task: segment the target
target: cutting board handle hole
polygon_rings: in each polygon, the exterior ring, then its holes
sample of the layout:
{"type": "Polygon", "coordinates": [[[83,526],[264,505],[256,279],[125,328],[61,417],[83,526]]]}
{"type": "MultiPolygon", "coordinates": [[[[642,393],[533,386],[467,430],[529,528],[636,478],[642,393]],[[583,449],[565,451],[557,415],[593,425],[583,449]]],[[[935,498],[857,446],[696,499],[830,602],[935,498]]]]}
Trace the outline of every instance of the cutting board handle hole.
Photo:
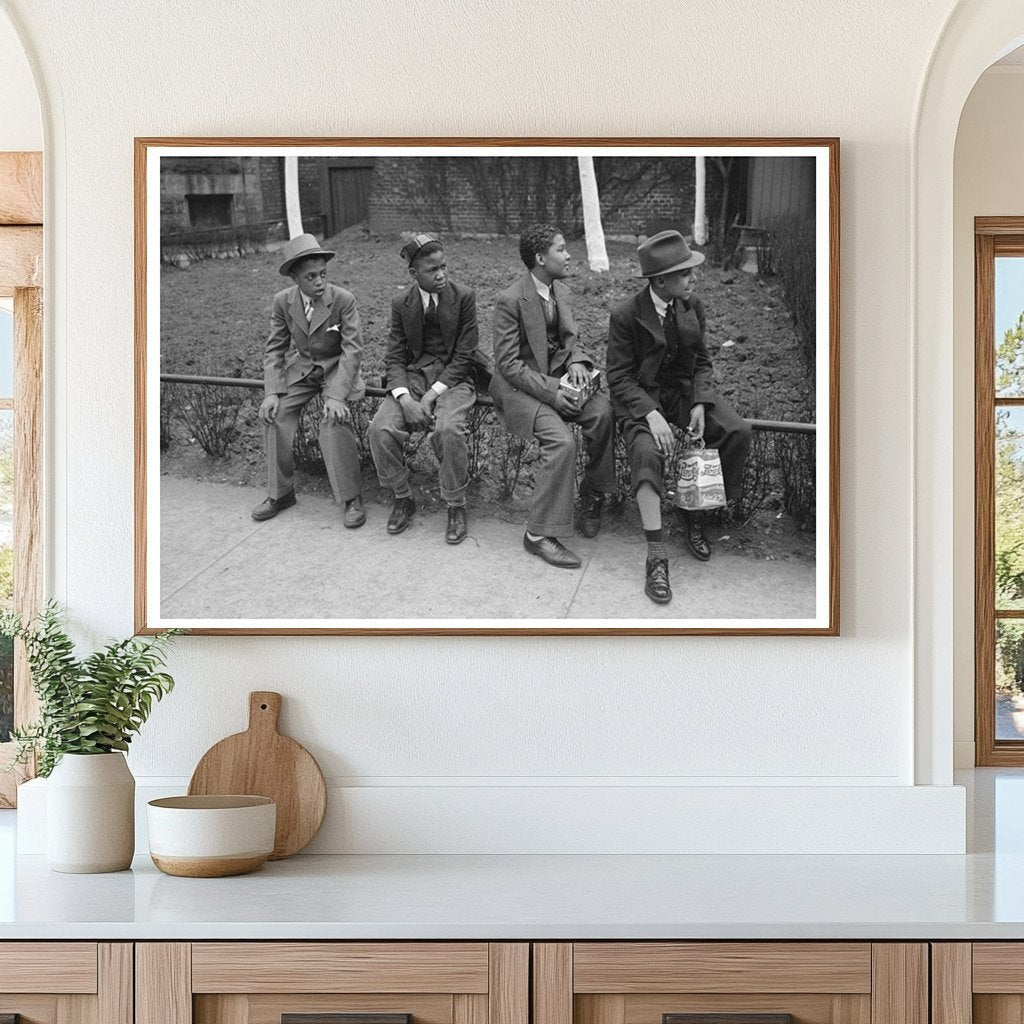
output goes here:
{"type": "Polygon", "coordinates": [[[262,711],[263,710],[267,710],[268,704],[264,703],[260,705],[262,711]]]}

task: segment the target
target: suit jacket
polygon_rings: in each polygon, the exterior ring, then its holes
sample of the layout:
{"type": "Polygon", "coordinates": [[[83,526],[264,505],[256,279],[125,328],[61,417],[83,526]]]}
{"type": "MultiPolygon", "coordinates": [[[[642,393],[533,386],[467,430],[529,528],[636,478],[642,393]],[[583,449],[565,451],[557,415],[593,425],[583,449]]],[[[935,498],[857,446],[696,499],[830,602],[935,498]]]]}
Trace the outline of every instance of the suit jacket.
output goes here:
{"type": "Polygon", "coordinates": [[[312,319],[307,323],[300,289],[294,285],[279,292],[274,296],[270,333],[266,345],[264,361],[264,382],[266,394],[284,394],[289,386],[304,378],[316,366],[322,367],[324,375],[323,394],[327,397],[342,401],[359,399],[364,396],[365,386],[360,371],[363,348],[359,319],[354,297],[350,292],[328,282],[323,297],[315,303],[312,319]]]}
{"type": "MultiPolygon", "coordinates": [[[[450,281],[438,295],[437,308],[439,324],[446,351],[444,368],[436,379],[448,387],[472,380],[472,369],[478,340],[475,294],[472,289],[450,281]]],[[[423,357],[423,306],[418,286],[414,282],[392,299],[390,329],[385,356],[386,388],[408,387],[408,373],[423,357]]]]}
{"type": "MultiPolygon", "coordinates": [[[[553,407],[558,388],[558,378],[550,375],[548,361],[548,339],[542,303],[531,273],[527,273],[498,296],[494,316],[494,371],[489,390],[508,429],[523,436],[531,436],[538,403],[553,407]]],[[[555,280],[552,287],[558,311],[560,337],[567,353],[566,364],[578,361],[592,368],[593,362],[580,350],[577,327],[572,311],[570,292],[562,282],[555,280]]]]}
{"type": "MultiPolygon", "coordinates": [[[[614,309],[610,317],[606,373],[613,406],[617,416],[639,418],[659,407],[660,389],[658,378],[667,350],[665,334],[654,307],[649,288],[645,287],[643,291],[614,309]]],[[[704,343],[705,315],[700,299],[693,298],[687,303],[679,301],[675,304],[682,349],[681,355],[682,371],[679,381],[684,394],[688,393],[690,404],[702,403],[710,407],[717,401],[713,389],[713,367],[704,343]]]]}

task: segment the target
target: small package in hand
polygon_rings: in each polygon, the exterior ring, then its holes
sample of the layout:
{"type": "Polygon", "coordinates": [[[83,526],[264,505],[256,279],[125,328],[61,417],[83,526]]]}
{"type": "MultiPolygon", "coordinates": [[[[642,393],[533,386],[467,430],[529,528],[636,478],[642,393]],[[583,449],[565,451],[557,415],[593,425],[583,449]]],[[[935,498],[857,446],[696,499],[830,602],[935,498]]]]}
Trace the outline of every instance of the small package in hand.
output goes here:
{"type": "Polygon", "coordinates": [[[598,388],[600,373],[599,369],[591,369],[590,374],[590,381],[582,389],[570,383],[568,372],[559,379],[559,391],[567,395],[574,400],[578,408],[582,408],[598,388]]]}
{"type": "Polygon", "coordinates": [[[703,440],[697,440],[683,451],[679,463],[679,476],[675,498],[676,506],[688,511],[701,511],[725,506],[727,502],[720,458],[717,449],[706,449],[703,440]]]}

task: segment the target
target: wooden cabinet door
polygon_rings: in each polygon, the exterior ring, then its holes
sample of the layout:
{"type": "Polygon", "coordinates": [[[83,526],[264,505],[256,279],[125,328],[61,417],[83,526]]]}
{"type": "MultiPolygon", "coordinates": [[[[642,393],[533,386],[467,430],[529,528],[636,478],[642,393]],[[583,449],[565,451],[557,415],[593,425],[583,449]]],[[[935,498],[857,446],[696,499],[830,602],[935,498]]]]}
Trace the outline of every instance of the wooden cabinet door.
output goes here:
{"type": "Polygon", "coordinates": [[[603,943],[538,943],[533,948],[533,1024],[928,1024],[928,952],[926,944],[739,942],[611,942],[603,943]]]}
{"type": "Polygon", "coordinates": [[[1016,1024],[1024,1019],[1024,942],[976,942],[972,943],[936,943],[932,946],[934,1024],[1016,1024]]]}
{"type": "Polygon", "coordinates": [[[61,942],[0,942],[0,1017],[13,1017],[23,1024],[132,1024],[132,947],[130,943],[61,942]]]}
{"type": "Polygon", "coordinates": [[[374,943],[314,942],[212,942],[208,943],[139,943],[136,948],[136,1024],[400,1024],[408,1014],[409,1024],[529,1024],[529,946],[524,943],[423,942],[374,943]]]}

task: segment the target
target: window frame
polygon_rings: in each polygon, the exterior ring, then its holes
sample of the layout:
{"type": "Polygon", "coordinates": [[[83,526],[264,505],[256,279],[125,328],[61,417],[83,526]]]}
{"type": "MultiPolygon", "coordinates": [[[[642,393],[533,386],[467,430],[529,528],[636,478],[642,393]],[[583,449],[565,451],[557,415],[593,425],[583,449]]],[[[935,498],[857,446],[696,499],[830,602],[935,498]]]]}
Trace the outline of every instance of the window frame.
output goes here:
{"type": "MultiPolygon", "coordinates": [[[[0,153],[0,297],[14,299],[14,390],[12,406],[14,410],[14,608],[23,618],[35,615],[42,605],[43,576],[43,304],[42,153],[0,153]]],[[[38,708],[23,648],[19,643],[15,650],[14,681],[14,726],[23,725],[37,718],[38,708]]],[[[34,763],[10,772],[0,771],[0,807],[16,806],[17,784],[34,775],[34,763]]],[[[0,743],[0,770],[10,763],[15,751],[14,743],[0,743]]]]}
{"type": "Polygon", "coordinates": [[[995,374],[995,259],[1004,256],[1024,257],[1024,217],[975,217],[975,765],[981,767],[1024,767],[1024,740],[996,740],[995,715],[996,619],[1024,621],[1024,610],[997,610],[995,606],[995,410],[1001,407],[1024,407],[1024,397],[996,399],[995,374]]]}

